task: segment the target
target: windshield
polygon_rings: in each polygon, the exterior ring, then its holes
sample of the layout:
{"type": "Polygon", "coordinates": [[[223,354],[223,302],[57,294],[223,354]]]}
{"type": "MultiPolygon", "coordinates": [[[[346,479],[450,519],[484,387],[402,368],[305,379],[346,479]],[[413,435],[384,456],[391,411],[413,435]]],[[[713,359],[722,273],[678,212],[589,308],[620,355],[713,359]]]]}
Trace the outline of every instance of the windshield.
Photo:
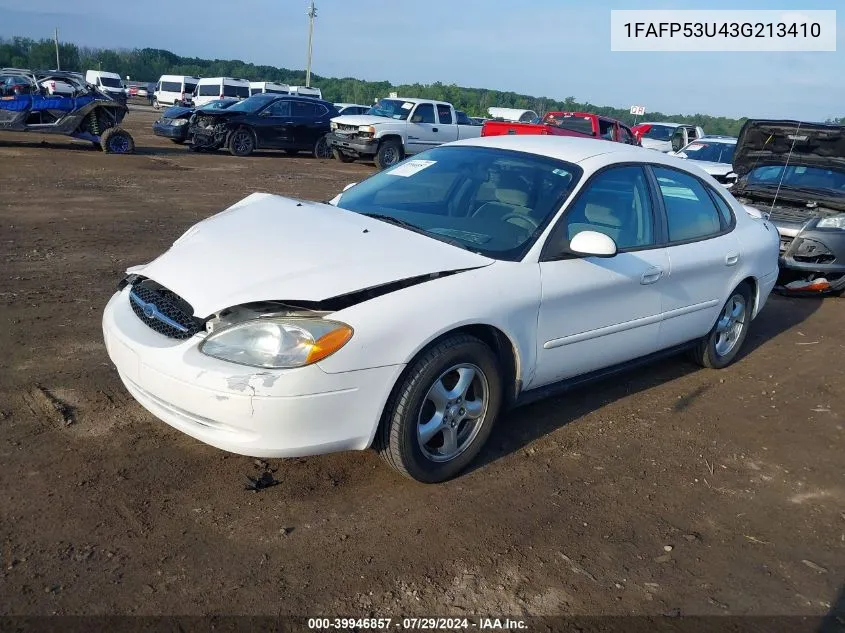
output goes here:
{"type": "Polygon", "coordinates": [[[732,164],[734,153],[737,145],[731,143],[711,142],[704,140],[692,142],[681,150],[689,159],[710,162],[732,164]]]}
{"type": "Polygon", "coordinates": [[[226,99],[222,100],[218,100],[210,102],[199,108],[201,110],[213,110],[228,109],[234,104],[239,102],[235,99],[226,99]]]}
{"type": "Polygon", "coordinates": [[[641,137],[661,141],[669,141],[671,138],[676,128],[670,126],[658,125],[650,125],[648,130],[641,137]]]}
{"type": "Polygon", "coordinates": [[[391,118],[399,120],[406,120],[413,108],[414,104],[406,101],[393,99],[382,99],[375,104],[367,113],[369,115],[381,117],[391,118]]]}
{"type": "Polygon", "coordinates": [[[845,195],[845,172],[816,167],[798,166],[763,166],[753,169],[747,176],[745,180],[746,185],[772,187],[807,189],[817,190],[823,193],[845,195]]]}
{"type": "Polygon", "coordinates": [[[269,94],[258,94],[247,98],[225,109],[232,111],[252,113],[256,112],[273,101],[278,98],[277,95],[269,94]]]}
{"type": "Polygon", "coordinates": [[[381,215],[438,239],[493,258],[516,261],[522,258],[554,215],[582,175],[582,170],[574,164],[541,156],[503,149],[466,146],[445,146],[428,150],[358,184],[342,194],[337,207],[360,213],[381,215]]]}
{"type": "Polygon", "coordinates": [[[110,77],[100,76],[100,82],[102,86],[107,87],[118,88],[122,88],[122,83],[119,79],[110,77]]]}

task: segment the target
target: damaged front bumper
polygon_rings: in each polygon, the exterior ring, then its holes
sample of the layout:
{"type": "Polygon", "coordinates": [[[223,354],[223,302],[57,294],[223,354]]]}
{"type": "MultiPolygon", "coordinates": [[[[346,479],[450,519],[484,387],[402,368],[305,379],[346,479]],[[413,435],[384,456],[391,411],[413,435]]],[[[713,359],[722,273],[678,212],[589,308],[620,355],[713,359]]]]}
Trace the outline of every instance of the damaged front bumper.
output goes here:
{"type": "Polygon", "coordinates": [[[336,132],[332,132],[327,136],[327,140],[331,148],[340,152],[345,155],[356,158],[366,158],[376,156],[380,142],[376,139],[355,134],[345,134],[336,132]]]}
{"type": "Polygon", "coordinates": [[[781,242],[779,263],[782,273],[778,290],[782,292],[819,294],[840,292],[845,289],[845,230],[836,228],[818,228],[819,217],[805,223],[774,221],[780,235],[781,242]]]}
{"type": "Polygon", "coordinates": [[[277,370],[254,368],[223,361],[202,354],[199,349],[204,333],[182,340],[169,339],[152,330],[131,309],[128,296],[130,287],[126,286],[112,297],[104,312],[102,325],[108,354],[127,389],[144,408],[171,426],[205,443],[233,453],[264,458],[298,457],[347,450],[363,450],[370,445],[390,390],[405,366],[398,365],[341,373],[327,373],[316,364],[296,369],[277,370]]]}
{"type": "Polygon", "coordinates": [[[189,124],[188,137],[191,141],[192,146],[205,149],[218,149],[225,146],[230,131],[226,123],[214,118],[210,117],[197,116],[191,120],[189,124]]]}

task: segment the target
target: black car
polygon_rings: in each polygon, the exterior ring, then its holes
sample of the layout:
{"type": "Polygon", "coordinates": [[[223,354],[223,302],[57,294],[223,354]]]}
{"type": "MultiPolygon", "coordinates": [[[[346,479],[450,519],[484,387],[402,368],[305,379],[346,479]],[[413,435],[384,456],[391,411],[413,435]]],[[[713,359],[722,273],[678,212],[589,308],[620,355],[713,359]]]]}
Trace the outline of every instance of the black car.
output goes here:
{"type": "Polygon", "coordinates": [[[224,110],[214,111],[197,111],[191,122],[189,132],[192,142],[191,149],[198,151],[225,148],[234,156],[247,156],[257,149],[272,149],[283,150],[290,154],[307,151],[319,158],[331,158],[331,151],[325,137],[330,130],[330,120],[338,115],[338,111],[331,102],[309,97],[263,93],[248,98],[224,110]]]}
{"type": "Polygon", "coordinates": [[[845,290],[845,126],[784,120],[748,120],[740,131],[733,160],[733,167],[739,178],[730,191],[741,202],[770,214],[770,219],[779,231],[781,244],[779,291],[798,294],[837,294],[845,290]]]}
{"type": "Polygon", "coordinates": [[[210,111],[226,109],[241,101],[236,98],[223,98],[208,103],[198,109],[188,106],[173,106],[168,108],[163,112],[162,117],[153,123],[153,131],[155,135],[171,139],[174,143],[181,144],[188,140],[189,134],[190,120],[196,111],[210,111]]]}

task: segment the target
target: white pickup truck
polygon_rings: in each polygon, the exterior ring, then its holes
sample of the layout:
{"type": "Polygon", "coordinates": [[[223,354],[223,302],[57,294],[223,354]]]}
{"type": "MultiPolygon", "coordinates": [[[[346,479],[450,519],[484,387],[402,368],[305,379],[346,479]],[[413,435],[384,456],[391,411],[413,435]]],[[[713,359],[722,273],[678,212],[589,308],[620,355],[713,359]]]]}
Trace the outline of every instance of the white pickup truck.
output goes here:
{"type": "Polygon", "coordinates": [[[474,125],[458,124],[456,112],[452,104],[438,101],[410,98],[386,98],[377,102],[367,114],[334,117],[331,121],[331,131],[327,138],[335,158],[343,162],[351,162],[359,158],[373,161],[380,170],[398,163],[406,157],[445,143],[467,138],[480,138],[482,127],[474,125]]]}

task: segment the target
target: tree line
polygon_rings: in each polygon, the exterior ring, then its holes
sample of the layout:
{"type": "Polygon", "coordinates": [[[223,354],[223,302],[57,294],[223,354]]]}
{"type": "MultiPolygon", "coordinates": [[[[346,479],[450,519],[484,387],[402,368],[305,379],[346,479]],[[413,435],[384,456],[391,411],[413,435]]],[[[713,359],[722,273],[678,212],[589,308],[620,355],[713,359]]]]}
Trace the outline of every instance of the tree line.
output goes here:
{"type": "MultiPolygon", "coordinates": [[[[323,77],[312,73],[312,85],[320,88],[325,99],[330,101],[368,104],[393,92],[408,96],[448,101],[471,116],[487,116],[487,109],[492,106],[507,107],[533,110],[541,114],[555,110],[591,112],[615,118],[630,125],[636,121],[627,109],[580,102],[573,96],[560,101],[545,97],[536,97],[513,92],[464,87],[438,82],[431,84],[393,84],[387,81],[373,82],[350,77],[340,78],[323,77]]],[[[70,43],[59,45],[61,69],[83,72],[89,69],[100,69],[115,72],[134,81],[155,82],[162,74],[238,77],[253,81],[272,81],[296,85],[305,84],[305,71],[259,65],[237,60],[204,59],[180,56],[166,50],[148,48],[128,50],[83,47],[70,43]]],[[[55,43],[48,39],[37,40],[22,37],[0,38],[0,66],[36,69],[53,69],[56,65],[55,43]]],[[[737,135],[745,120],[701,114],[687,115],[647,112],[647,120],[668,120],[701,126],[709,134],[737,135]]]]}

